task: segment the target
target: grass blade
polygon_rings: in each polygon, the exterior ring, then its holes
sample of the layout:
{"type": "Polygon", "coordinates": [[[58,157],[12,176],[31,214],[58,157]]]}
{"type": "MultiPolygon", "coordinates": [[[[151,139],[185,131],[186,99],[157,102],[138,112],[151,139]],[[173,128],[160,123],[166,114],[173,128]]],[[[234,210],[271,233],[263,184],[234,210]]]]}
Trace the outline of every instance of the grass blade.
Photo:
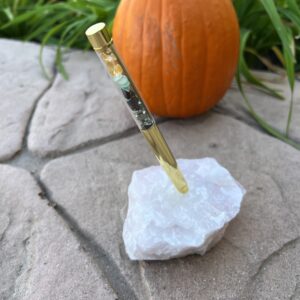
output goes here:
{"type": "MultiPolygon", "coordinates": [[[[244,56],[240,56],[239,61],[239,66],[240,64],[239,70],[248,82],[252,84],[261,89],[267,93],[278,99],[284,100],[284,97],[273,89],[264,84],[264,83],[253,75],[249,69],[245,60],[244,56]]],[[[251,32],[247,30],[242,29],[241,32],[241,43],[243,46],[244,49],[250,36],[251,32]]]]}
{"type": "Polygon", "coordinates": [[[249,113],[253,118],[266,132],[280,140],[281,140],[299,150],[300,150],[300,143],[298,143],[289,138],[284,134],[266,122],[261,116],[256,113],[254,109],[246,95],[244,91],[241,79],[242,69],[241,71],[242,66],[242,62],[244,58],[245,46],[246,46],[247,36],[251,33],[249,32],[242,32],[241,36],[241,40],[238,69],[236,75],[236,82],[244,100],[244,102],[247,108],[249,113]]]}
{"type": "Polygon", "coordinates": [[[286,135],[288,136],[292,118],[293,104],[293,96],[295,81],[295,72],[294,68],[295,58],[295,49],[293,41],[293,37],[290,31],[284,25],[280,17],[273,0],[261,0],[261,2],[269,16],[272,23],[281,41],[283,49],[284,59],[284,64],[287,74],[291,91],[291,98],[288,116],[286,128],[286,135]]]}

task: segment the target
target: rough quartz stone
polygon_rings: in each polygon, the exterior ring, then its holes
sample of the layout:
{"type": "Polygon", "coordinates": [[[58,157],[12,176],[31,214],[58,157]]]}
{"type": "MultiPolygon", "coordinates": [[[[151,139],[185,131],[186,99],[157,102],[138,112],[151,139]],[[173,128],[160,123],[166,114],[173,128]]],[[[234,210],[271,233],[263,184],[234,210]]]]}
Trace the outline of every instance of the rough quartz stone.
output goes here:
{"type": "Polygon", "coordinates": [[[229,222],[238,214],[245,191],[243,187],[213,158],[189,160],[178,160],[179,165],[186,178],[189,185],[189,192],[185,194],[178,193],[160,166],[154,166],[134,172],[128,192],[129,200],[128,212],[123,229],[123,237],[127,254],[133,260],[163,260],[195,253],[203,255],[221,239],[229,222]]]}

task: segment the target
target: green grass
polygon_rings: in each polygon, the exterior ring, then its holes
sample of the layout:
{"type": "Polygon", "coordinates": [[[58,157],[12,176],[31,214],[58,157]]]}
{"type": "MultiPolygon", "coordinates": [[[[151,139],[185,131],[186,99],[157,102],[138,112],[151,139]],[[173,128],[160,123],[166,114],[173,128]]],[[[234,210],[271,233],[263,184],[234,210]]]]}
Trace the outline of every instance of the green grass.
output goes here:
{"type": "MultiPolygon", "coordinates": [[[[249,112],[259,125],[270,134],[300,149],[300,145],[290,139],[288,135],[292,118],[293,108],[293,94],[295,81],[300,72],[300,0],[232,0],[237,13],[241,29],[241,39],[240,56],[236,79],[247,108],[249,112]],[[285,133],[279,131],[271,126],[259,115],[255,111],[243,89],[243,81],[247,82],[255,87],[279,100],[284,100],[281,94],[268,86],[253,74],[250,69],[268,69],[274,72],[286,73],[292,94],[291,99],[287,99],[290,103],[285,133]]],[[[42,66],[42,54],[44,45],[53,44],[57,46],[56,59],[56,68],[67,78],[62,62],[62,51],[63,47],[86,49],[90,46],[84,34],[85,29],[93,23],[101,21],[108,23],[111,29],[114,16],[119,0],[67,0],[63,1],[29,0],[0,0],[0,36],[5,37],[38,42],[42,44],[40,55],[40,61],[42,66]]]]}
{"type": "Polygon", "coordinates": [[[299,61],[300,57],[300,0],[280,0],[282,1],[266,0],[249,1],[243,0],[234,0],[235,8],[239,19],[241,30],[241,42],[239,63],[236,77],[238,85],[244,99],[249,112],[259,125],[270,134],[300,149],[300,144],[295,142],[289,138],[289,131],[292,118],[293,107],[294,87],[296,78],[296,74],[300,69],[299,61]],[[274,96],[275,98],[282,99],[282,95],[270,88],[251,73],[250,68],[261,67],[263,66],[275,72],[285,72],[287,76],[291,91],[291,96],[285,133],[281,132],[270,125],[260,116],[255,111],[243,89],[242,78],[244,78],[251,84],[265,92],[274,96]]]}
{"type": "Polygon", "coordinates": [[[57,45],[56,60],[56,66],[59,72],[63,74],[65,78],[68,78],[62,63],[62,47],[86,49],[90,47],[84,34],[85,29],[94,23],[99,22],[99,20],[106,22],[111,30],[113,18],[119,2],[118,0],[69,0],[65,1],[45,0],[0,0],[0,36],[3,37],[19,39],[27,41],[35,41],[41,43],[40,60],[42,67],[45,72],[42,61],[42,54],[44,45],[49,44],[57,45]]]}

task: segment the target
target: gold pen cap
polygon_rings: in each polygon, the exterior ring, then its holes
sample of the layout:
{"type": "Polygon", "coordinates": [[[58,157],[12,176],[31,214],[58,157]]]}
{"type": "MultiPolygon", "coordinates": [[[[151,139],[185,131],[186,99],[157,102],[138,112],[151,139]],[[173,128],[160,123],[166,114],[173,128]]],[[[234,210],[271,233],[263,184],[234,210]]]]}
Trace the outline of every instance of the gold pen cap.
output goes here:
{"type": "Polygon", "coordinates": [[[112,38],[107,29],[105,23],[101,22],[102,23],[97,23],[91,26],[87,29],[85,33],[94,50],[99,50],[106,46],[110,45],[112,42],[112,38]]]}

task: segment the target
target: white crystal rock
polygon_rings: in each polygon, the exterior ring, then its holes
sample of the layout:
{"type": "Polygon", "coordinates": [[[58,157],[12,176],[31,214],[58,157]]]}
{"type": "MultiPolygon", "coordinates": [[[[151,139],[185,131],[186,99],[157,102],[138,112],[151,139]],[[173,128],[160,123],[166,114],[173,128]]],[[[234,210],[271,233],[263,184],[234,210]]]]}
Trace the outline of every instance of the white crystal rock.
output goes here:
{"type": "Polygon", "coordinates": [[[183,159],[178,160],[178,164],[186,178],[190,191],[186,194],[179,194],[160,166],[153,166],[134,172],[131,181],[128,192],[129,199],[128,210],[123,229],[123,237],[127,254],[133,260],[163,260],[195,253],[202,255],[219,241],[222,237],[228,224],[239,212],[245,189],[231,176],[229,172],[214,159],[208,158],[191,160],[183,159]]]}

